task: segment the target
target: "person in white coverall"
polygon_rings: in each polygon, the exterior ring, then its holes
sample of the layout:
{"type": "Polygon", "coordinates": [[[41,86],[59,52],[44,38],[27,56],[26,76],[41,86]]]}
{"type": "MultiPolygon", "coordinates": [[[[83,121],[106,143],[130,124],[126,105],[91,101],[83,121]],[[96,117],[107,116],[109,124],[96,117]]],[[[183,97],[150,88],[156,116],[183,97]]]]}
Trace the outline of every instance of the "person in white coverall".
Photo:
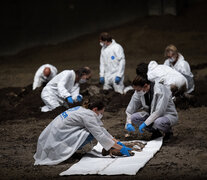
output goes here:
{"type": "Polygon", "coordinates": [[[103,32],[100,36],[100,45],[102,46],[100,58],[100,83],[103,84],[103,88],[104,90],[108,90],[114,88],[114,91],[119,93],[122,94],[124,93],[124,80],[125,62],[125,58],[124,51],[121,45],[118,44],[107,32],[103,32]]]}
{"type": "Polygon", "coordinates": [[[188,83],[188,87],[187,92],[188,94],[194,91],[194,82],[193,77],[194,77],[191,71],[190,66],[188,62],[184,60],[184,57],[178,52],[177,48],[173,45],[170,45],[166,47],[165,52],[165,57],[169,58],[165,60],[164,65],[165,65],[169,66],[182,74],[187,79],[188,83]]]}
{"type": "Polygon", "coordinates": [[[55,165],[60,163],[66,160],[72,156],[76,151],[81,149],[95,138],[103,147],[104,149],[108,150],[113,147],[122,153],[123,155],[130,156],[128,150],[132,150],[121,143],[121,142],[112,137],[103,126],[101,119],[103,115],[104,109],[104,104],[100,101],[94,101],[96,102],[89,103],[87,108],[79,106],[69,109],[62,113],[53,120],[43,131],[40,135],[38,139],[36,152],[34,156],[35,161],[34,165],[55,165]]]}
{"type": "Polygon", "coordinates": [[[180,73],[177,71],[173,69],[168,66],[161,64],[159,64],[155,61],[150,61],[150,63],[142,63],[138,64],[136,71],[137,75],[142,75],[146,76],[149,81],[154,82],[156,81],[163,84],[167,87],[172,91],[172,95],[175,96],[183,95],[183,93],[187,91],[188,85],[187,79],[180,73]]]}
{"type": "Polygon", "coordinates": [[[68,109],[68,103],[72,104],[75,102],[81,102],[83,97],[79,93],[80,90],[79,83],[84,83],[91,78],[91,71],[87,66],[76,71],[72,70],[65,70],[60,73],[53,78],[43,89],[41,95],[42,100],[46,104],[41,109],[42,112],[45,112],[50,111],[60,106],[64,106],[68,109]]]}
{"type": "Polygon", "coordinates": [[[45,65],[40,66],[36,72],[34,77],[33,86],[33,90],[37,89],[36,88],[40,87],[44,84],[48,83],[57,73],[58,72],[56,67],[50,64],[43,64],[45,65]]]}
{"type": "Polygon", "coordinates": [[[163,135],[161,134],[164,133],[164,140],[168,140],[173,136],[172,130],[172,126],[177,123],[178,119],[177,112],[173,101],[171,95],[171,91],[167,87],[160,83],[156,81],[154,83],[149,81],[143,77],[138,75],[133,81],[133,87],[135,91],[126,110],[127,119],[125,128],[129,131],[135,131],[134,125],[139,126],[139,132],[143,134],[143,129],[145,129],[152,133],[151,139],[154,139],[163,135]]]}

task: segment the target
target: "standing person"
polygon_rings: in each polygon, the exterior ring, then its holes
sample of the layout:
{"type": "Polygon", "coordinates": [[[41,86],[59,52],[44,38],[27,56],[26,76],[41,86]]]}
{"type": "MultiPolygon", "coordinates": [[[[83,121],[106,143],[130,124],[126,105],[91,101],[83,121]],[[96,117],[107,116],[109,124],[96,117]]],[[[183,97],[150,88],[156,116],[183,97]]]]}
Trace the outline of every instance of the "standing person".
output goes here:
{"type": "Polygon", "coordinates": [[[114,91],[119,93],[122,94],[124,93],[124,81],[125,61],[125,57],[123,48],[113,39],[112,38],[110,34],[106,32],[102,32],[100,36],[100,45],[102,46],[100,58],[100,83],[103,84],[103,88],[104,90],[108,90],[114,87],[114,91]]]}
{"type": "Polygon", "coordinates": [[[151,139],[154,139],[163,135],[161,134],[164,133],[164,139],[169,139],[173,135],[171,127],[178,121],[178,117],[176,109],[171,96],[171,91],[166,87],[164,85],[157,82],[153,83],[149,81],[143,77],[138,75],[133,81],[133,87],[135,91],[126,110],[127,118],[126,122],[126,126],[125,126],[128,131],[135,131],[133,124],[139,126],[139,132],[143,134],[143,129],[145,129],[152,133],[151,139]]]}
{"type": "Polygon", "coordinates": [[[172,91],[172,95],[175,96],[183,95],[187,90],[188,86],[188,84],[187,80],[182,74],[168,66],[161,64],[159,64],[155,61],[150,61],[148,65],[148,63],[141,63],[137,65],[136,71],[137,75],[141,75],[145,77],[150,81],[153,82],[158,81],[158,82],[163,84],[167,87],[172,91]]]}
{"type": "Polygon", "coordinates": [[[177,48],[173,45],[168,45],[165,50],[165,57],[167,58],[164,63],[164,65],[170,66],[172,68],[176,70],[182,74],[183,75],[184,75],[188,82],[188,87],[187,92],[188,94],[192,92],[194,89],[194,82],[193,77],[194,77],[192,73],[188,62],[184,60],[184,57],[178,52],[177,48]]]}
{"type": "Polygon", "coordinates": [[[91,78],[91,71],[87,66],[76,71],[72,70],[65,70],[60,73],[53,78],[43,89],[41,95],[42,100],[45,104],[46,105],[41,108],[42,113],[43,112],[51,111],[57,107],[62,106],[68,107],[67,103],[72,104],[77,101],[82,101],[83,96],[79,94],[80,89],[79,84],[80,83],[84,83],[91,78]]]}
{"type": "Polygon", "coordinates": [[[49,82],[57,73],[58,72],[56,67],[50,64],[45,64],[41,66],[40,66],[36,72],[34,78],[33,86],[33,90],[34,90],[39,87],[40,87],[45,83],[49,82]]]}
{"type": "Polygon", "coordinates": [[[34,156],[35,161],[34,165],[54,165],[64,161],[71,157],[76,151],[82,148],[87,144],[93,140],[94,138],[102,145],[105,150],[108,150],[112,147],[120,151],[123,155],[130,156],[129,152],[130,148],[128,148],[114,138],[107,131],[103,126],[101,119],[103,115],[104,111],[104,104],[100,101],[95,101],[88,104],[88,108],[83,107],[79,106],[69,109],[58,116],[49,124],[39,136],[37,146],[37,150],[34,156]]]}

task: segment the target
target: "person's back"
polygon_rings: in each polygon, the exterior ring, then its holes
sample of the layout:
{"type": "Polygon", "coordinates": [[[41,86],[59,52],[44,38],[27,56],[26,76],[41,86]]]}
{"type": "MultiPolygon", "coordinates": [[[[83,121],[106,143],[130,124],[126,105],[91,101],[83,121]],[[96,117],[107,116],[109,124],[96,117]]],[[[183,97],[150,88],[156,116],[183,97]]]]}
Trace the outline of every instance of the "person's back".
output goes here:
{"type": "Polygon", "coordinates": [[[158,65],[156,61],[151,61],[148,66],[148,69],[147,76],[150,81],[157,81],[163,83],[165,85],[169,86],[174,85],[179,89],[183,87],[184,85],[187,89],[188,88],[188,84],[186,79],[182,74],[168,66],[159,64],[158,65]]]}
{"type": "Polygon", "coordinates": [[[40,66],[36,72],[34,78],[33,86],[33,90],[34,90],[38,87],[42,86],[44,84],[42,83],[46,83],[49,82],[52,78],[56,76],[57,72],[58,72],[56,67],[50,64],[45,64],[41,66],[40,66]]]}

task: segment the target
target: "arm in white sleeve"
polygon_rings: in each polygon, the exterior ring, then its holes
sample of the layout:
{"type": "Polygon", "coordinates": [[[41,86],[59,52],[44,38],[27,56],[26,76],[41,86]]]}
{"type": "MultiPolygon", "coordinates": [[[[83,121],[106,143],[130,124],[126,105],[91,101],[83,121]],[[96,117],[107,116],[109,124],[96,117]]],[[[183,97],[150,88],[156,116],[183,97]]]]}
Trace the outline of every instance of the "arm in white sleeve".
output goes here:
{"type": "Polygon", "coordinates": [[[33,90],[37,89],[36,88],[41,86],[43,82],[41,80],[41,76],[42,72],[40,68],[35,74],[34,79],[33,86],[33,90]]]}
{"type": "Polygon", "coordinates": [[[164,63],[164,65],[169,66],[170,66],[169,61],[167,58],[164,63]]]}
{"type": "Polygon", "coordinates": [[[103,126],[102,129],[105,134],[106,135],[110,138],[113,139],[114,138],[103,126]]]}
{"type": "Polygon", "coordinates": [[[142,104],[141,103],[140,96],[135,92],[137,91],[135,91],[130,101],[130,102],[127,107],[126,112],[127,117],[126,122],[127,125],[128,123],[131,124],[131,115],[137,111],[137,110],[141,108],[142,104]]]}
{"type": "Polygon", "coordinates": [[[100,74],[99,72],[100,76],[100,77],[104,77],[104,70],[105,72],[104,67],[104,57],[102,53],[101,52],[100,59],[100,74]]]}
{"type": "Polygon", "coordinates": [[[124,76],[125,66],[125,57],[124,52],[122,47],[119,47],[119,48],[116,53],[117,59],[118,57],[119,65],[117,75],[119,77],[123,77],[124,76]]]}
{"type": "Polygon", "coordinates": [[[104,149],[109,150],[115,143],[112,138],[105,134],[106,129],[105,131],[103,131],[103,127],[100,126],[97,122],[96,118],[94,116],[90,115],[89,117],[89,115],[85,118],[88,119],[84,121],[84,124],[86,128],[94,137],[103,147],[104,149]]]}
{"type": "Polygon", "coordinates": [[[68,98],[66,97],[71,96],[71,94],[68,90],[67,88],[66,90],[66,86],[65,88],[67,82],[71,80],[72,80],[72,73],[68,74],[67,74],[63,76],[62,77],[59,81],[57,85],[58,92],[63,99],[68,98]]]}
{"type": "Polygon", "coordinates": [[[163,88],[163,92],[162,94],[158,93],[153,97],[156,98],[152,101],[157,103],[158,104],[152,105],[155,110],[151,115],[150,113],[150,116],[146,119],[145,124],[148,126],[152,123],[159,117],[163,116],[166,111],[167,105],[168,107],[169,99],[171,98],[171,94],[170,90],[165,87],[163,88]]]}
{"type": "Polygon", "coordinates": [[[80,89],[79,85],[76,85],[75,89],[71,94],[73,100],[76,101],[77,101],[77,96],[79,95],[80,89]]]}

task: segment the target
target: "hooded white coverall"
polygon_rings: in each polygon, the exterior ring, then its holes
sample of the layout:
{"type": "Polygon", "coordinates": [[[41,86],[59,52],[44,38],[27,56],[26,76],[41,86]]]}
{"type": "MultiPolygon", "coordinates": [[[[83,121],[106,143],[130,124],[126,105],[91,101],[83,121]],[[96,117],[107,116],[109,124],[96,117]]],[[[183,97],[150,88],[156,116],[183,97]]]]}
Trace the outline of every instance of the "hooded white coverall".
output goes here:
{"type": "MultiPolygon", "coordinates": [[[[171,91],[167,87],[162,84],[155,82],[153,89],[153,95],[150,107],[146,104],[145,98],[144,95],[140,95],[135,91],[126,110],[127,117],[126,122],[126,126],[129,122],[130,125],[132,122],[132,118],[131,118],[133,114],[138,112],[140,117],[145,117],[145,116],[149,117],[145,120],[145,124],[148,126],[155,122],[157,118],[163,117],[167,118],[170,122],[170,126],[172,126],[177,123],[178,119],[178,117],[176,109],[173,101],[171,95],[171,91]]],[[[155,129],[157,129],[157,127],[151,126],[155,129]]]]}
{"type": "Polygon", "coordinates": [[[62,105],[68,107],[66,102],[65,99],[70,96],[72,96],[73,101],[77,101],[77,97],[79,94],[80,89],[79,84],[80,83],[75,83],[76,74],[75,73],[73,70],[64,70],[53,78],[43,89],[41,95],[41,97],[46,106],[43,106],[41,110],[43,112],[51,111],[57,107],[62,106],[62,105]]]}
{"type": "Polygon", "coordinates": [[[166,85],[169,89],[171,85],[175,85],[178,89],[182,88],[183,86],[187,88],[188,90],[188,84],[187,80],[182,74],[166,65],[157,65],[159,64],[155,61],[150,61],[149,66],[148,64],[148,69],[147,76],[149,81],[153,82],[157,81],[166,85]]]}
{"type": "Polygon", "coordinates": [[[92,110],[86,109],[78,105],[77,107],[69,109],[58,116],[46,127],[40,135],[38,139],[37,148],[36,152],[34,156],[35,161],[34,165],[54,165],[64,161],[72,156],[76,151],[84,142],[91,133],[95,139],[108,151],[114,144],[113,138],[107,131],[103,126],[102,121],[98,117],[92,110]]]}
{"type": "Polygon", "coordinates": [[[176,63],[175,64],[174,66],[170,61],[170,58],[166,59],[164,63],[164,65],[170,66],[172,68],[176,70],[182,74],[187,80],[188,84],[188,88],[187,93],[191,93],[194,89],[194,82],[193,77],[194,77],[192,73],[188,62],[184,60],[184,58],[179,52],[178,55],[178,59],[176,63]]]}
{"type": "Polygon", "coordinates": [[[39,87],[44,83],[46,83],[50,81],[58,72],[56,67],[50,64],[45,64],[41,66],[40,66],[38,70],[36,72],[34,78],[33,86],[33,90],[34,90],[38,87],[39,87]],[[48,77],[44,76],[44,73],[43,72],[46,67],[50,68],[51,72],[49,76],[48,77]]]}
{"type": "Polygon", "coordinates": [[[124,81],[125,61],[125,57],[123,48],[119,44],[114,41],[116,40],[112,40],[112,42],[109,46],[105,47],[103,46],[101,50],[100,61],[100,77],[104,77],[104,84],[103,89],[107,90],[112,88],[113,87],[116,93],[117,92],[123,94],[124,88],[124,81]],[[118,85],[117,83],[116,85],[115,80],[116,76],[120,77],[121,79],[121,80],[118,85]]]}

